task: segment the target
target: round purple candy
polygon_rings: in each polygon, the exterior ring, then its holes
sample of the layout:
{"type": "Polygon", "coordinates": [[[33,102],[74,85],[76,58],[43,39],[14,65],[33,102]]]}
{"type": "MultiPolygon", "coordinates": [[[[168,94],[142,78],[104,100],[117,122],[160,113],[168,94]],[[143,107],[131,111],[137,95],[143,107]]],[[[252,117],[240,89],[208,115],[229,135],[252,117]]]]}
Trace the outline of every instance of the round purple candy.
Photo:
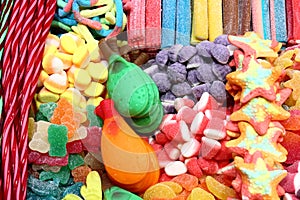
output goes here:
{"type": "Polygon", "coordinates": [[[228,65],[223,65],[216,63],[214,63],[212,67],[212,70],[214,74],[219,80],[224,82],[225,80],[226,82],[226,75],[232,71],[231,67],[228,65]]]}
{"type": "Polygon", "coordinates": [[[188,71],[187,75],[187,79],[190,84],[193,85],[198,85],[200,83],[197,77],[199,76],[198,72],[199,73],[196,69],[191,69],[193,70],[188,71]]]}
{"type": "Polygon", "coordinates": [[[228,35],[224,34],[222,35],[221,35],[216,38],[215,37],[214,43],[217,44],[222,44],[220,45],[228,46],[230,43],[228,39],[228,35]]]}
{"type": "Polygon", "coordinates": [[[180,44],[176,44],[172,46],[168,49],[168,54],[169,60],[173,62],[177,62],[179,52],[183,47],[184,46],[180,44]]]}
{"type": "Polygon", "coordinates": [[[205,83],[210,82],[214,82],[212,81],[219,80],[217,78],[212,71],[212,65],[210,64],[205,64],[201,65],[201,66],[197,68],[198,74],[197,74],[198,76],[197,77],[199,81],[205,83]]]}
{"type": "Polygon", "coordinates": [[[199,43],[196,46],[197,51],[198,55],[202,56],[203,57],[211,57],[211,51],[214,47],[215,49],[215,43],[208,41],[203,41],[199,43]]]}
{"type": "Polygon", "coordinates": [[[204,92],[209,92],[209,89],[211,85],[210,83],[206,83],[204,84],[198,85],[192,88],[192,92],[194,96],[197,100],[199,100],[204,92]]]}
{"type": "Polygon", "coordinates": [[[165,68],[166,65],[168,61],[168,50],[164,49],[165,50],[162,50],[156,55],[155,60],[158,65],[159,66],[163,68],[165,68]]]}
{"type": "Polygon", "coordinates": [[[152,76],[153,81],[155,82],[157,86],[159,91],[162,92],[166,92],[171,89],[171,84],[168,78],[168,75],[164,73],[157,73],[152,76]]]}
{"type": "Polygon", "coordinates": [[[226,64],[228,62],[230,55],[230,53],[227,47],[223,45],[219,44],[215,44],[215,49],[214,47],[211,51],[211,54],[218,62],[222,64],[226,64]]]}
{"type": "Polygon", "coordinates": [[[175,62],[167,68],[167,72],[169,79],[172,83],[177,83],[184,82],[186,79],[187,71],[185,65],[181,64],[182,63],[175,62]]]}
{"type": "Polygon", "coordinates": [[[225,102],[227,98],[226,94],[225,85],[222,81],[214,81],[211,85],[210,90],[209,88],[209,92],[219,103],[223,103],[225,102]]]}
{"type": "Polygon", "coordinates": [[[195,47],[191,46],[184,46],[184,48],[183,46],[179,52],[178,57],[178,62],[183,63],[187,61],[193,57],[197,52],[197,49],[195,47]]]}
{"type": "Polygon", "coordinates": [[[186,95],[189,95],[191,92],[191,86],[186,82],[182,82],[184,83],[179,83],[175,85],[172,86],[171,91],[176,97],[182,97],[186,95]]]}

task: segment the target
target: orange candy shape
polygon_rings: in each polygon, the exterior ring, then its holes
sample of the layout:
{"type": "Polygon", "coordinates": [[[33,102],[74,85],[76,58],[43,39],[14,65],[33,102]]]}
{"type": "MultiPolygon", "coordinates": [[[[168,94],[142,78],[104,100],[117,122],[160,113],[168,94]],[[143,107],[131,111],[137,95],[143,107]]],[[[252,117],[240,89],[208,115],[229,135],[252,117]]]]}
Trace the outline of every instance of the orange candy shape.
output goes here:
{"type": "Polygon", "coordinates": [[[191,191],[196,187],[198,186],[198,178],[195,176],[188,174],[183,174],[179,175],[173,178],[171,181],[175,182],[182,186],[185,190],[190,191],[191,191]]]}

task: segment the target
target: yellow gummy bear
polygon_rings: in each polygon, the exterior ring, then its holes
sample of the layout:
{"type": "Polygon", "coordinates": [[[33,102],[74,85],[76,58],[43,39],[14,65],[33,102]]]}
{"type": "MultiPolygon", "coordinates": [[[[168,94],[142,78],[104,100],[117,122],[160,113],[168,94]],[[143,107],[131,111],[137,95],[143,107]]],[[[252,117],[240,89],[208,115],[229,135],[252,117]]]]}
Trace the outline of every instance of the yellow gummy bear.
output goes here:
{"type": "Polygon", "coordinates": [[[81,188],[80,192],[82,196],[83,196],[85,200],[101,200],[102,198],[102,189],[101,180],[99,175],[98,172],[95,171],[91,171],[88,175],[86,179],[86,185],[83,185],[81,188]]]}

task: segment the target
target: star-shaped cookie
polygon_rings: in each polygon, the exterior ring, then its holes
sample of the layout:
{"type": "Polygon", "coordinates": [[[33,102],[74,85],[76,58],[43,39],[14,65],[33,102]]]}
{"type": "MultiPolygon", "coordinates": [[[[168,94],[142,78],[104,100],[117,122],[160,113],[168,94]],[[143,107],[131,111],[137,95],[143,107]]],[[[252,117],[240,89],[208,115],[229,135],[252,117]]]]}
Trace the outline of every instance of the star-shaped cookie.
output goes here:
{"type": "Polygon", "coordinates": [[[241,97],[240,102],[245,103],[251,99],[255,97],[260,96],[265,98],[271,101],[275,100],[276,96],[276,92],[277,88],[275,87],[275,83],[281,75],[281,69],[274,67],[269,63],[265,61],[261,61],[256,59],[252,56],[245,57],[242,70],[235,71],[231,73],[229,73],[226,77],[229,83],[239,86],[241,89],[241,97]]]}
{"type": "Polygon", "coordinates": [[[277,186],[281,181],[287,174],[286,170],[268,167],[262,158],[257,158],[254,162],[250,163],[245,163],[243,158],[236,156],[234,160],[235,165],[241,175],[242,179],[242,191],[241,191],[243,199],[255,199],[251,197],[257,197],[257,195],[261,196],[260,200],[261,199],[270,199],[275,200],[280,199],[277,192],[277,186]]]}
{"type": "Polygon", "coordinates": [[[291,93],[293,100],[296,100],[300,98],[300,84],[299,86],[300,80],[300,71],[296,70],[289,70],[287,74],[288,74],[288,77],[289,75],[291,79],[283,83],[283,85],[284,87],[292,89],[292,95],[291,93]]]}
{"type": "Polygon", "coordinates": [[[278,121],[287,119],[291,116],[289,112],[285,110],[274,101],[269,101],[261,97],[257,97],[252,99],[238,110],[232,113],[230,117],[230,120],[235,121],[246,121],[250,123],[257,132],[260,135],[264,135],[266,132],[269,126],[270,121],[273,120],[278,120],[278,121]]]}
{"type": "Polygon", "coordinates": [[[226,146],[234,151],[234,152],[239,153],[243,152],[244,153],[253,155],[257,151],[261,151],[263,158],[273,159],[273,161],[282,162],[286,160],[287,151],[283,146],[278,143],[278,138],[284,135],[284,131],[283,127],[279,127],[275,126],[271,123],[265,135],[259,136],[255,130],[249,123],[245,122],[239,122],[238,125],[241,134],[238,138],[227,142],[226,146]]]}

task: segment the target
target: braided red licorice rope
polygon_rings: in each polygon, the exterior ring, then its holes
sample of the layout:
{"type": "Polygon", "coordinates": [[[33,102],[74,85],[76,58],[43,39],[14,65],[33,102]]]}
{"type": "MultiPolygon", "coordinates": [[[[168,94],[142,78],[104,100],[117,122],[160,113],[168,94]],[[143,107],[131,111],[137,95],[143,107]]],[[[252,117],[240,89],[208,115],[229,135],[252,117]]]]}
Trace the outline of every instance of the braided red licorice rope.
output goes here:
{"type": "Polygon", "coordinates": [[[26,1],[20,2],[14,7],[9,28],[8,38],[5,44],[5,48],[3,74],[3,88],[5,92],[4,119],[2,149],[3,147],[3,159],[6,161],[2,165],[3,188],[2,197],[5,198],[9,197],[12,199],[25,199],[26,195],[27,179],[27,150],[28,138],[27,134],[28,118],[28,113],[30,105],[37,83],[45,41],[55,12],[56,4],[55,0],[49,2],[41,1],[30,2],[26,1]],[[21,41],[21,44],[18,49],[17,42],[21,41]],[[23,32],[20,36],[16,37],[19,32],[23,32]],[[12,61],[9,57],[13,57],[12,61]],[[31,33],[30,37],[27,36],[31,33]]]}

